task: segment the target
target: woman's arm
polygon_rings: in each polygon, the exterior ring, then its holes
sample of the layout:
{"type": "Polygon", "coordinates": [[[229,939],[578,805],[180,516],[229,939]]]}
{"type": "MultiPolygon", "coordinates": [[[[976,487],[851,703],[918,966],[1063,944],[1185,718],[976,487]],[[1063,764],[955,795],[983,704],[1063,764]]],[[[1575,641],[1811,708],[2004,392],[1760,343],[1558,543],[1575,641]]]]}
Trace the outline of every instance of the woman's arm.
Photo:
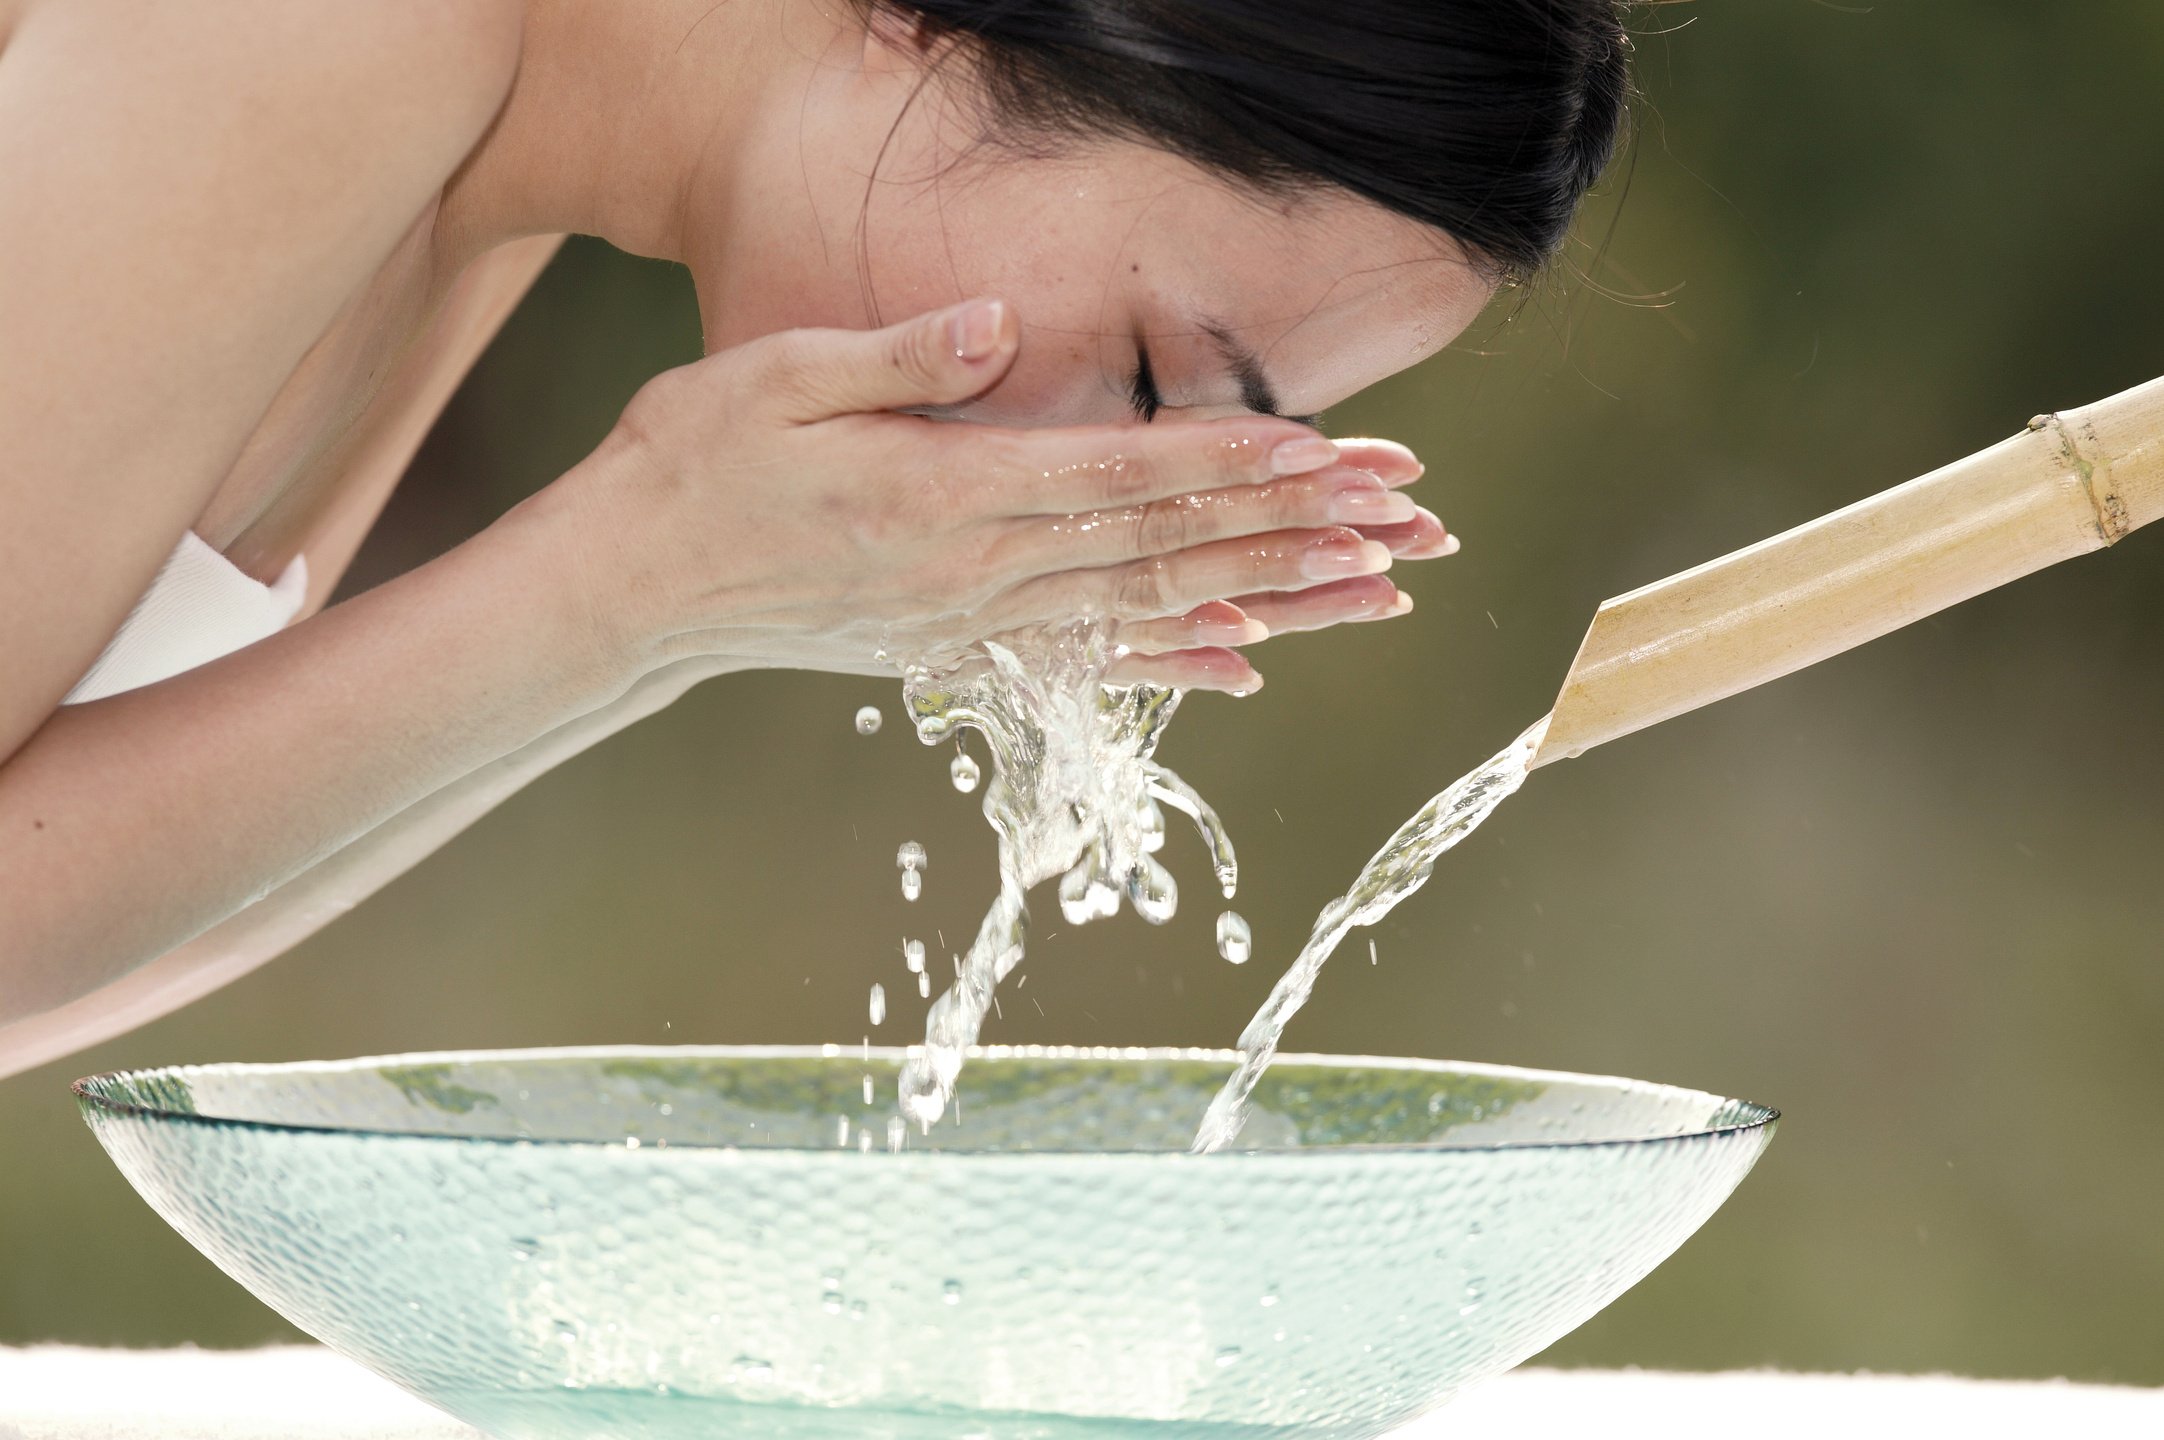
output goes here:
{"type": "MultiPolygon", "coordinates": [[[[993,383],[1013,361],[1018,335],[1011,310],[977,302],[872,332],[788,331],[658,377],[639,392],[605,445],[565,477],[448,555],[254,646],[161,683],[56,713],[0,767],[0,1026],[52,1011],[207,933],[421,801],[563,726],[566,751],[588,733],[572,723],[628,695],[644,676],[731,660],[858,670],[889,653],[936,653],[980,634],[1092,613],[1133,621],[1187,615],[1219,595],[1295,589],[1389,565],[1388,548],[1329,521],[1346,493],[1380,493],[1376,475],[1334,466],[1336,448],[1294,422],[1265,418],[1021,432],[943,424],[892,411],[961,400],[993,383]]],[[[349,861],[354,878],[409,862],[433,823],[455,830],[460,806],[489,804],[486,781],[349,861]]],[[[554,749],[543,745],[496,776],[507,784],[542,767],[554,749]]],[[[267,912],[258,945],[303,916],[299,889],[291,911],[267,912]]],[[[334,870],[310,896],[347,895],[334,870]]]]}
{"type": "Polygon", "coordinates": [[[639,679],[627,692],[414,803],[252,905],[106,987],[0,1030],[0,1078],[43,1064],[166,1015],[249,972],[302,941],[392,881],[528,783],[611,734],[670,705],[699,680],[743,667],[729,662],[702,659],[677,663],[639,679]]]}
{"type": "Polygon", "coordinates": [[[548,504],[532,502],[437,560],[243,651],[149,687],[58,711],[0,769],[0,1024],[41,1014],[112,981],[235,916],[414,804],[554,730],[627,695],[639,671],[601,645],[582,594],[564,583],[564,535],[548,504]]]}

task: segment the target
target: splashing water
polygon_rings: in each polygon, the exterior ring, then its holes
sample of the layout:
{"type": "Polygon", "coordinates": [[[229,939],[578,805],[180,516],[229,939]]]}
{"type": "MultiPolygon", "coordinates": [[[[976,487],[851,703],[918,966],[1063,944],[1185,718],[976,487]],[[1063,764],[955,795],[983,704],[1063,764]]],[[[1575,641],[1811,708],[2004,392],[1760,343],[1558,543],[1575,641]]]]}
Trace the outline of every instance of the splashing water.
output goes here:
{"type": "Polygon", "coordinates": [[[1355,926],[1371,926],[1426,883],[1438,858],[1472,832],[1523,783],[1548,726],[1546,716],[1499,754],[1437,795],[1398,830],[1366,864],[1349,890],[1323,908],[1302,950],[1240,1036],[1241,1063],[1211,1103],[1191,1149],[1196,1153],[1212,1152],[1234,1142],[1244,1125],[1253,1088],[1275,1055],[1284,1027],[1309,998],[1319,971],[1346,934],[1355,926]]]}
{"type": "Polygon", "coordinates": [[[926,1130],[946,1112],[968,1047],[977,1040],[997,987],[1024,958],[1028,890],[1057,876],[1062,915],[1074,925],[1117,914],[1123,900],[1148,922],[1162,924],[1177,910],[1178,887],[1155,855],[1165,841],[1164,805],[1190,816],[1210,849],[1216,880],[1227,899],[1236,892],[1238,864],[1218,816],[1188,784],[1151,758],[1181,692],[1148,685],[1108,686],[1103,677],[1117,654],[1111,621],[1085,620],[1019,632],[977,643],[955,661],[905,665],[905,704],[922,742],[935,745],[968,728],[980,732],[992,758],[981,807],[997,838],[999,892],[957,969],[956,982],[930,1006],[923,1049],[909,1054],[898,1083],[902,1111],[926,1130]]]}

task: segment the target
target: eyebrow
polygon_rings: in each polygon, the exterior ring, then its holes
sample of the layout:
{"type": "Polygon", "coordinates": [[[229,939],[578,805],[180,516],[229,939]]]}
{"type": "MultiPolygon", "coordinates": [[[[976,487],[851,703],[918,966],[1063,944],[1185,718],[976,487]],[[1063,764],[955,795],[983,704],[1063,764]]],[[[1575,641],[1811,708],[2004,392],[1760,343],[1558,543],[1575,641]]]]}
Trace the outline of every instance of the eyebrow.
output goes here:
{"type": "Polygon", "coordinates": [[[1197,319],[1197,326],[1216,346],[1230,373],[1239,385],[1242,403],[1250,410],[1264,415],[1279,416],[1319,429],[1322,414],[1284,416],[1278,397],[1265,372],[1259,356],[1227,326],[1211,317],[1204,316],[1197,319]]]}

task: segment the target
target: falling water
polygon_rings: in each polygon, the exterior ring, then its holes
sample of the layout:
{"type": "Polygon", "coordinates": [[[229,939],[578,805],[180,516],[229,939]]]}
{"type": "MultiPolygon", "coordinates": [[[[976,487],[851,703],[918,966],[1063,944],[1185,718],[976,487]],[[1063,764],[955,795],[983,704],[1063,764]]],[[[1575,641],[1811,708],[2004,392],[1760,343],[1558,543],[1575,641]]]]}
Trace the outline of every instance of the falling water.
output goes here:
{"type": "Polygon", "coordinates": [[[999,892],[958,967],[956,981],[930,1006],[924,1046],[906,1061],[898,1085],[903,1112],[926,1130],[946,1111],[968,1047],[976,1042],[996,988],[1024,958],[1028,890],[1058,876],[1061,913],[1075,925],[1118,913],[1123,900],[1151,924],[1168,921],[1177,907],[1177,882],[1155,856],[1165,841],[1164,805],[1190,816],[1210,849],[1217,884],[1229,900],[1237,885],[1237,860],[1217,815],[1190,786],[1151,758],[1180,692],[1148,685],[1107,685],[1104,674],[1117,655],[1110,622],[1088,620],[980,641],[956,661],[905,665],[905,703],[922,742],[936,745],[966,727],[982,734],[992,759],[981,806],[997,837],[999,892]]]}
{"type": "Polygon", "coordinates": [[[1368,861],[1349,890],[1323,908],[1304,947],[1240,1036],[1241,1063],[1211,1103],[1192,1147],[1197,1154],[1215,1151],[1231,1143],[1243,1128],[1253,1087],[1274,1056],[1284,1027],[1309,998],[1320,969],[1346,934],[1355,926],[1371,926],[1427,881],[1438,858],[1473,831],[1523,783],[1549,723],[1546,716],[1499,754],[1434,797],[1368,861]]]}

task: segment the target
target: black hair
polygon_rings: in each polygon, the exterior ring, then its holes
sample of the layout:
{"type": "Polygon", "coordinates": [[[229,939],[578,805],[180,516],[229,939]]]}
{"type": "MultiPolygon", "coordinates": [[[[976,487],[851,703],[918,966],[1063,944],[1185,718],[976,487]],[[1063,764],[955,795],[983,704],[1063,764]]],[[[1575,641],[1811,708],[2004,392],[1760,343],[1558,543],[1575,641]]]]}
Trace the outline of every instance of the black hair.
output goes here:
{"type": "Polygon", "coordinates": [[[1561,245],[1576,209],[1615,151],[1628,99],[1628,38],[1615,0],[860,0],[920,20],[927,34],[957,41],[973,65],[1000,141],[1107,138],[1140,140],[1267,193],[1291,195],[1318,183],[1340,187],[1452,236],[1494,280],[1516,280],[1537,271],[1561,245]]]}

